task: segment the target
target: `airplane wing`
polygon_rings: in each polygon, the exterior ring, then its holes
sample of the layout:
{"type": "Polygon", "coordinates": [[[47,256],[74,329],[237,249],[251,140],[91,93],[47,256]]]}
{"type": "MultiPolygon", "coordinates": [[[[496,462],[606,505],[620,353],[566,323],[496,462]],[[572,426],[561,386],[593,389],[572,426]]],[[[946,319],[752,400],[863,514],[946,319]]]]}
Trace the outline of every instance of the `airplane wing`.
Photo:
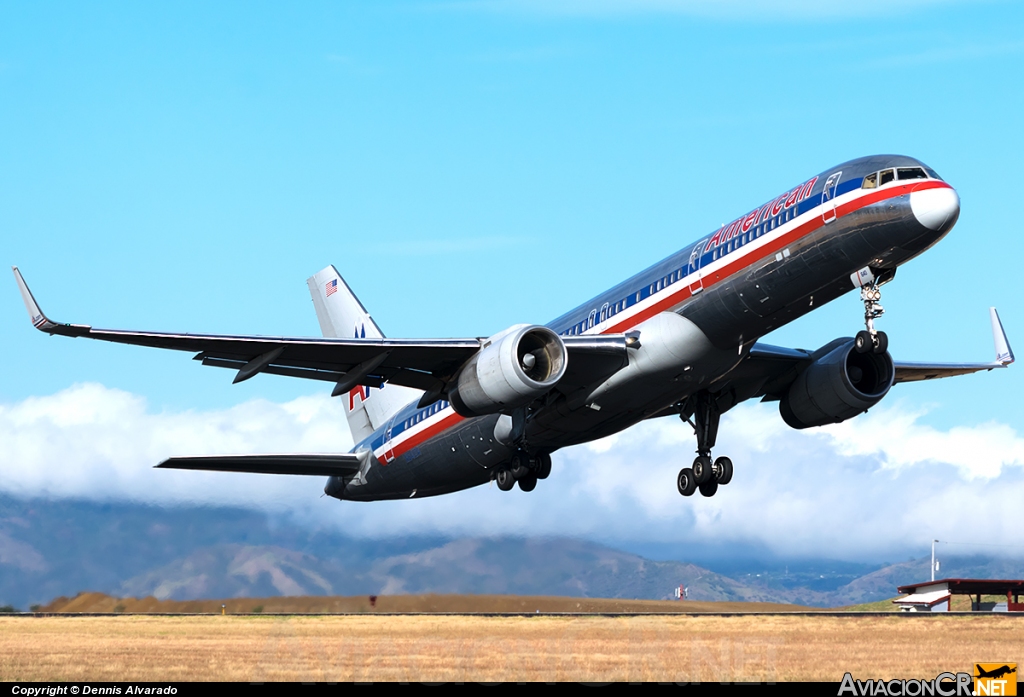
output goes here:
{"type": "MultiPolygon", "coordinates": [[[[784,396],[796,378],[814,358],[814,354],[823,355],[851,338],[834,340],[815,352],[755,343],[744,360],[710,387],[710,391],[718,396],[718,407],[723,413],[740,402],[753,398],[759,398],[763,401],[778,401],[784,396]]],[[[995,361],[974,363],[933,363],[894,361],[896,383],[943,378],[1008,367],[1015,359],[995,307],[989,309],[996,354],[995,361]]],[[[653,414],[650,419],[679,414],[679,405],[673,405],[653,414]]]]}
{"type": "MultiPolygon", "coordinates": [[[[796,376],[812,358],[812,352],[799,349],[792,349],[757,343],[752,348],[746,360],[729,377],[735,382],[761,382],[751,396],[763,396],[765,400],[778,399],[796,376]]],[[[894,361],[896,383],[900,383],[943,378],[1007,367],[1016,361],[995,307],[989,309],[996,356],[994,361],[973,363],[934,363],[894,361]]]]}
{"type": "Polygon", "coordinates": [[[996,354],[995,360],[987,363],[921,363],[896,361],[896,382],[908,382],[956,376],[997,368],[1005,368],[1014,362],[1015,358],[995,307],[990,307],[990,318],[996,354]]]}
{"type": "MultiPolygon", "coordinates": [[[[47,334],[91,339],[196,353],[194,359],[205,365],[236,370],[235,383],[263,373],[336,383],[332,395],[344,394],[357,385],[380,386],[386,382],[438,394],[467,360],[481,348],[483,340],[478,338],[415,340],[403,339],[307,338],[148,332],[93,328],[89,325],[56,323],[43,313],[17,267],[12,268],[33,325],[47,334]]],[[[627,336],[619,335],[563,337],[569,356],[567,374],[559,384],[559,389],[572,389],[576,382],[594,379],[595,374],[615,372],[627,362],[627,336]]]]}

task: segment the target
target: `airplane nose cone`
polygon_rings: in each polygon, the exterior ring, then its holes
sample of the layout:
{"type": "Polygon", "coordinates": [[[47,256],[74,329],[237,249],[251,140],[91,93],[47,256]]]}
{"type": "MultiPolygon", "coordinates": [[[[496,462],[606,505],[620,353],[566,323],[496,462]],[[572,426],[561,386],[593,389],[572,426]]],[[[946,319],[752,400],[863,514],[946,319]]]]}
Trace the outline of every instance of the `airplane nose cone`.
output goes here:
{"type": "Polygon", "coordinates": [[[912,210],[917,220],[928,229],[944,233],[951,229],[959,216],[960,206],[959,196],[953,188],[938,188],[915,191],[910,194],[910,202],[912,210]]]}

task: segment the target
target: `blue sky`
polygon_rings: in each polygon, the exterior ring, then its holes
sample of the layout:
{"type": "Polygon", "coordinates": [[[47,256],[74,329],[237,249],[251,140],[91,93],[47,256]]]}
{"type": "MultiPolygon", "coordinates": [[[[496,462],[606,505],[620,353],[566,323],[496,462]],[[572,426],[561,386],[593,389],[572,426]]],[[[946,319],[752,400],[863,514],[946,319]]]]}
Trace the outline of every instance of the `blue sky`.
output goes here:
{"type": "MultiPolygon", "coordinates": [[[[319,333],[304,280],[330,262],[338,267],[388,335],[412,337],[488,335],[517,322],[545,322],[778,193],[844,159],[882,152],[904,153],[926,161],[956,187],[963,201],[960,221],[947,239],[905,267],[885,290],[883,327],[895,357],[913,360],[988,360],[993,353],[986,308],[996,304],[1018,354],[1024,347],[1017,166],[1022,157],[1024,10],[1010,2],[865,2],[853,7],[798,1],[776,3],[659,1],[505,2],[246,3],[104,4],[3,3],[0,9],[0,261],[19,266],[52,319],[119,328],[300,335],[319,333]]],[[[46,337],[31,329],[12,279],[0,299],[0,406],[11,413],[85,382],[137,396],[152,414],[225,413],[254,399],[282,405],[324,391],[306,382],[266,376],[232,387],[229,372],[200,368],[188,355],[46,337]]],[[[1024,367],[894,389],[888,400],[917,415],[916,425],[944,432],[1001,425],[1016,434],[1023,415],[1024,367]]],[[[768,342],[812,348],[859,329],[863,309],[853,293],[772,334],[768,342]]],[[[779,418],[763,408],[754,418],[779,418]]]]}

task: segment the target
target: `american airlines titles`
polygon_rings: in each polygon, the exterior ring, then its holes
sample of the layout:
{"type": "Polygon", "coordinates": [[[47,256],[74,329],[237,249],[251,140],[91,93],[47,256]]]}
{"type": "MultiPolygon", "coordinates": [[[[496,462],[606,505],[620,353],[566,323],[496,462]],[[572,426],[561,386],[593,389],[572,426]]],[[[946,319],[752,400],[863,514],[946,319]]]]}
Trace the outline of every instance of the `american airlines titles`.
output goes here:
{"type": "Polygon", "coordinates": [[[748,232],[750,228],[788,209],[806,199],[810,194],[818,178],[816,175],[804,184],[782,194],[759,208],[723,227],[709,240],[704,249],[704,253],[710,251],[713,247],[722,245],[737,236],[748,232]]]}

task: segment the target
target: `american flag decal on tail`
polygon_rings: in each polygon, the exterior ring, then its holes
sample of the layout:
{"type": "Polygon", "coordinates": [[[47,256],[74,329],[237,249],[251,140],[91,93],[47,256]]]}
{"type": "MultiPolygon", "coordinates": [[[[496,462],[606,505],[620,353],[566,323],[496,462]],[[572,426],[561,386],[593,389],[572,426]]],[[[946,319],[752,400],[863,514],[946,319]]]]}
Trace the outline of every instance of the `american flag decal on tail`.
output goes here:
{"type": "Polygon", "coordinates": [[[329,282],[325,285],[326,291],[326,297],[329,297],[337,291],[338,279],[334,279],[329,282]]]}

